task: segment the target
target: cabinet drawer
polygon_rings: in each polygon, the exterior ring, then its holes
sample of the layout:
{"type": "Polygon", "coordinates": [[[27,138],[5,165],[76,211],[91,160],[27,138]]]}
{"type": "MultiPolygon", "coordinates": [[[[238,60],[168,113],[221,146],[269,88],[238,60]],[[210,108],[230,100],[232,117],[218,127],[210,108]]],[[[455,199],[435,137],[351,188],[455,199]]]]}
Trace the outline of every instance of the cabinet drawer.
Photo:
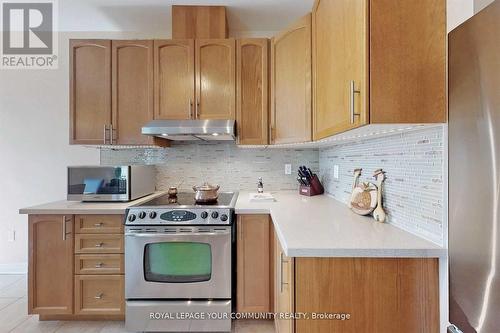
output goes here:
{"type": "Polygon", "coordinates": [[[75,274],[79,275],[88,274],[124,274],[124,256],[121,254],[81,254],[75,256],[75,274]]]}
{"type": "Polygon", "coordinates": [[[75,233],[79,234],[92,233],[123,233],[123,215],[75,215],[75,233]]]}
{"type": "Polygon", "coordinates": [[[124,275],[75,275],[75,315],[120,315],[124,314],[124,275]]]}
{"type": "Polygon", "coordinates": [[[75,253],[123,253],[123,235],[117,234],[76,234],[75,237],[75,253]]]}

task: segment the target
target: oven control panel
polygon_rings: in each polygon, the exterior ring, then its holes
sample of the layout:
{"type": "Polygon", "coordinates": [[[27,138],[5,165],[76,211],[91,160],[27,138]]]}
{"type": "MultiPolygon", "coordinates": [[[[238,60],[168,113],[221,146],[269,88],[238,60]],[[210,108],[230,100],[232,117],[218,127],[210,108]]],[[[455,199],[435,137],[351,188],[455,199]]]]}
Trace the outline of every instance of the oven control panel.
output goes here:
{"type": "Polygon", "coordinates": [[[189,225],[228,225],[232,224],[233,216],[233,211],[228,208],[206,209],[157,209],[136,207],[132,207],[127,209],[125,217],[125,225],[184,225],[182,224],[189,225]]]}
{"type": "Polygon", "coordinates": [[[163,213],[160,215],[160,219],[167,221],[179,222],[183,222],[195,220],[197,216],[193,212],[182,210],[173,210],[175,211],[170,211],[163,213]]]}

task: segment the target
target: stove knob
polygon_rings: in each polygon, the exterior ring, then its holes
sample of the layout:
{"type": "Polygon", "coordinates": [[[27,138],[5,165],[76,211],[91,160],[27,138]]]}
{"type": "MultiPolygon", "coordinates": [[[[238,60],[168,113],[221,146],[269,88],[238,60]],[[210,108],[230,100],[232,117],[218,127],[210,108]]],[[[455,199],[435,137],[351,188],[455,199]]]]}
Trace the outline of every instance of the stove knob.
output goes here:
{"type": "Polygon", "coordinates": [[[217,219],[219,215],[218,212],[212,212],[211,216],[213,219],[217,219]]]}
{"type": "Polygon", "coordinates": [[[144,219],[146,217],[146,213],[144,212],[140,212],[138,216],[140,219],[144,219]]]}
{"type": "Polygon", "coordinates": [[[128,221],[131,222],[135,221],[136,217],[136,215],[132,214],[131,213],[128,217],[128,221]]]}
{"type": "Polygon", "coordinates": [[[153,211],[149,214],[150,219],[155,219],[157,215],[157,213],[153,211]]]}
{"type": "Polygon", "coordinates": [[[222,222],[223,221],[224,222],[228,220],[228,216],[226,214],[222,214],[220,218],[222,222]]]}
{"type": "Polygon", "coordinates": [[[206,219],[208,217],[208,213],[206,212],[202,212],[201,214],[201,218],[206,219]]]}

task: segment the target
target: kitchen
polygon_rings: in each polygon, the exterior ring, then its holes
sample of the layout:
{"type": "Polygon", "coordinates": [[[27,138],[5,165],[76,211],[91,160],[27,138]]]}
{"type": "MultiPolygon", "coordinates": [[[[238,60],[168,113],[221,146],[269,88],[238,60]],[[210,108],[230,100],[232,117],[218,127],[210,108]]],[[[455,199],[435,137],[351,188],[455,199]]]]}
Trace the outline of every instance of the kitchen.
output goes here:
{"type": "MultiPolygon", "coordinates": [[[[498,0],[491,5],[485,1],[317,1],[135,2],[122,3],[87,1],[57,2],[54,8],[58,22],[57,68],[30,70],[1,69],[1,149],[8,162],[1,169],[6,187],[1,203],[8,216],[2,226],[0,277],[0,331],[69,331],[87,329],[95,331],[246,332],[494,332],[496,299],[487,296],[495,285],[494,259],[477,261],[477,287],[472,293],[464,284],[472,253],[486,259],[495,242],[484,241],[476,252],[461,250],[475,246],[465,235],[479,234],[478,229],[461,227],[470,218],[486,220],[481,227],[496,235],[490,224],[497,218],[477,213],[493,211],[486,202],[475,202],[497,179],[463,180],[463,172],[494,171],[491,166],[467,162],[457,142],[470,148],[488,144],[488,130],[467,128],[485,136],[473,144],[456,132],[475,121],[463,122],[463,99],[471,89],[455,93],[469,77],[462,55],[472,42],[462,30],[496,29],[491,17],[498,14],[498,0]],[[464,200],[462,183],[476,196],[464,200]]],[[[489,42],[473,40],[478,51],[489,42]]],[[[484,91],[481,98],[495,98],[495,92],[484,91]]],[[[480,149],[473,160],[489,158],[480,149]]],[[[483,86],[484,74],[471,87],[483,86]]]]}

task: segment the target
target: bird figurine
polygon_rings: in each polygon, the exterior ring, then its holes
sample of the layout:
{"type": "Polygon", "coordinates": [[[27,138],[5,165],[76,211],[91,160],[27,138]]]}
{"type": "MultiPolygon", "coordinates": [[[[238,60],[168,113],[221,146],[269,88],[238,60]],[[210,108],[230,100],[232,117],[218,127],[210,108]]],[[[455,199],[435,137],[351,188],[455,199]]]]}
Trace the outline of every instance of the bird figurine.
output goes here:
{"type": "Polygon", "coordinates": [[[387,215],[383,207],[382,194],[382,185],[385,179],[385,172],[381,169],[379,169],[374,172],[374,177],[376,180],[376,184],[378,189],[377,196],[377,206],[373,212],[373,216],[376,221],[381,223],[385,222],[387,215]]]}

